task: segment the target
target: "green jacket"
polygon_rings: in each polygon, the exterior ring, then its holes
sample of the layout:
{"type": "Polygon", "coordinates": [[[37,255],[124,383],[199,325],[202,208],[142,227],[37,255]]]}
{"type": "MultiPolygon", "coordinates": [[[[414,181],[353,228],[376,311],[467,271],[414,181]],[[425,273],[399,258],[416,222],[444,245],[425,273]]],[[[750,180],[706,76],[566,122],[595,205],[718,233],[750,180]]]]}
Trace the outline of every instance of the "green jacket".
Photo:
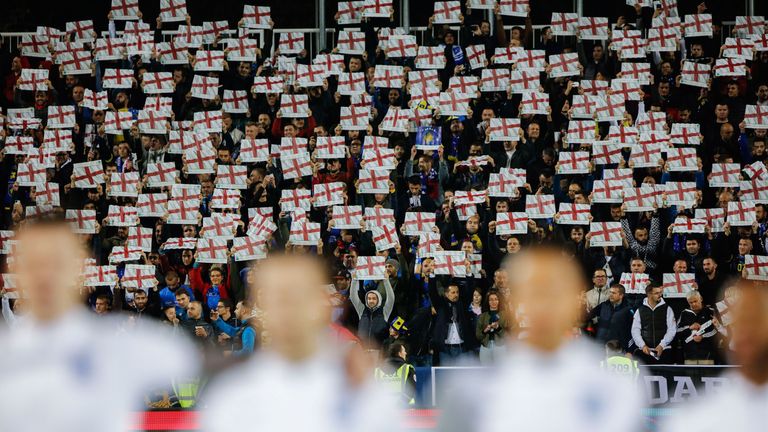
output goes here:
{"type": "Polygon", "coordinates": [[[491,334],[494,334],[494,340],[496,344],[503,343],[506,336],[506,333],[510,326],[507,317],[503,312],[499,312],[499,326],[495,331],[486,333],[484,331],[486,327],[490,324],[491,315],[488,311],[484,312],[478,317],[476,329],[476,338],[482,345],[487,347],[491,338],[491,334]]]}

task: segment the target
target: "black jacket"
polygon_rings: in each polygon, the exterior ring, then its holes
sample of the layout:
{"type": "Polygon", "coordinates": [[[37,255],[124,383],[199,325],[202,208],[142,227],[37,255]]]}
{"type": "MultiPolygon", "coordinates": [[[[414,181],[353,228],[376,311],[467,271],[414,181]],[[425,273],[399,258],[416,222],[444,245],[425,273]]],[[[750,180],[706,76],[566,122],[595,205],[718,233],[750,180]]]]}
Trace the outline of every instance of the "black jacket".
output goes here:
{"type": "Polygon", "coordinates": [[[443,296],[438,294],[435,285],[431,285],[430,290],[431,301],[436,313],[434,317],[434,323],[432,337],[433,348],[438,351],[442,351],[445,347],[445,341],[448,335],[449,325],[454,321],[458,327],[458,334],[462,341],[462,351],[468,351],[474,349],[477,345],[474,334],[474,328],[471,321],[468,310],[468,304],[460,298],[455,302],[450,302],[443,296]]]}
{"type": "Polygon", "coordinates": [[[608,300],[601,303],[592,310],[589,315],[589,319],[597,318],[596,331],[596,339],[603,343],[613,339],[619,340],[622,334],[629,334],[631,329],[631,320],[628,322],[623,322],[615,318],[622,312],[630,308],[630,307],[625,297],[618,305],[614,305],[608,300]]]}

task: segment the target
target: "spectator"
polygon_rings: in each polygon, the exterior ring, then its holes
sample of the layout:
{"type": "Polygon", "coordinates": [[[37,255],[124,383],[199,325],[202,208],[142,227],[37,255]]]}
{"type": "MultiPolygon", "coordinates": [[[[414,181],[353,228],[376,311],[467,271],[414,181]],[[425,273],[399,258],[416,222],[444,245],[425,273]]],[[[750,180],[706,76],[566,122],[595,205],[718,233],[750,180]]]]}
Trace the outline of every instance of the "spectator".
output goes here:
{"type": "Polygon", "coordinates": [[[201,302],[197,301],[191,301],[187,309],[187,319],[180,321],[180,324],[183,329],[201,345],[205,346],[212,343],[214,334],[212,327],[203,317],[203,307],[201,302]]]}
{"type": "MultiPolygon", "coordinates": [[[[220,315],[218,311],[212,311],[211,318],[213,325],[219,333],[219,343],[231,340],[230,349],[224,351],[224,355],[243,356],[253,353],[257,341],[256,322],[256,314],[252,307],[243,300],[236,305],[234,317],[229,317],[235,319],[241,325],[233,325],[228,322],[224,315],[220,315]]],[[[225,306],[224,300],[219,302],[220,305],[225,306]]],[[[222,307],[221,310],[226,311],[227,307],[222,307]]]]}
{"type": "Polygon", "coordinates": [[[586,298],[588,311],[594,310],[596,307],[608,298],[610,286],[607,279],[608,279],[606,270],[602,268],[594,270],[592,279],[593,283],[593,288],[586,292],[586,298]]]}
{"type": "Polygon", "coordinates": [[[360,285],[359,281],[353,278],[351,286],[350,299],[355,309],[360,320],[357,334],[360,339],[373,346],[381,344],[387,336],[388,328],[388,321],[394,306],[394,301],[395,295],[389,282],[386,278],[382,282],[385,288],[385,295],[374,289],[364,291],[364,287],[360,285]]]}
{"type": "Polygon", "coordinates": [[[501,302],[500,297],[498,292],[490,291],[485,295],[484,307],[486,310],[478,317],[476,328],[476,337],[480,344],[480,363],[488,365],[493,364],[496,358],[503,349],[507,331],[509,327],[509,323],[504,313],[500,308],[501,302]]]}
{"type": "Polygon", "coordinates": [[[659,285],[649,284],[646,289],[646,297],[641,305],[634,314],[631,331],[635,349],[634,354],[643,361],[650,364],[665,363],[669,361],[671,346],[677,328],[673,311],[664,301],[662,297],[662,289],[659,285]]]}
{"type": "Polygon", "coordinates": [[[689,293],[686,297],[689,307],[682,312],[678,320],[677,329],[678,336],[683,344],[683,351],[684,359],[686,364],[713,364],[715,355],[714,350],[714,336],[718,333],[713,321],[715,317],[714,312],[711,307],[703,305],[703,298],[699,292],[694,290],[689,293]]]}
{"type": "Polygon", "coordinates": [[[440,364],[446,366],[459,362],[464,355],[475,348],[475,329],[471,326],[471,322],[466,301],[460,298],[459,287],[456,283],[451,283],[445,290],[444,295],[439,295],[434,284],[430,288],[430,295],[435,314],[432,339],[433,345],[439,354],[440,364]]]}
{"type": "Polygon", "coordinates": [[[604,301],[590,311],[587,320],[588,322],[592,320],[596,319],[596,328],[595,337],[600,343],[605,343],[611,340],[617,340],[621,345],[621,349],[625,350],[628,344],[624,343],[629,341],[629,332],[631,324],[627,318],[630,307],[625,297],[625,289],[623,285],[619,284],[615,284],[609,288],[608,299],[604,301]]]}

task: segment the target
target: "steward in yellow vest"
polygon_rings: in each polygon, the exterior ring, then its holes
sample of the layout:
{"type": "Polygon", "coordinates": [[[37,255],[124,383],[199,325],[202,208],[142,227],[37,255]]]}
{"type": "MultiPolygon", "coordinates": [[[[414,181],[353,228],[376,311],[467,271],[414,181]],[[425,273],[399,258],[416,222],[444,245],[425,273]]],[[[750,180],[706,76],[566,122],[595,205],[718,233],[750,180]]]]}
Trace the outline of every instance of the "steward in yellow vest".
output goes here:
{"type": "Polygon", "coordinates": [[[383,364],[375,369],[374,374],[376,381],[383,384],[394,393],[401,395],[404,404],[411,406],[415,405],[415,391],[416,379],[414,367],[406,362],[407,352],[404,344],[398,341],[392,344],[389,349],[389,356],[383,364]]]}

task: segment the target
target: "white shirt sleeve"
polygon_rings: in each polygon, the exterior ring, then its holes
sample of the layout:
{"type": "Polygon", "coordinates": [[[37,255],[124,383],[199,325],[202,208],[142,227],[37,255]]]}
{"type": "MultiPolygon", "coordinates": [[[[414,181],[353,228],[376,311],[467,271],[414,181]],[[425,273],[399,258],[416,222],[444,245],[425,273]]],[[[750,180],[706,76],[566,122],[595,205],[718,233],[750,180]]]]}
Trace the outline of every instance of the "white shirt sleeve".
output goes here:
{"type": "Polygon", "coordinates": [[[674,313],[671,307],[667,307],[667,315],[666,319],[667,323],[667,330],[665,334],[660,343],[663,348],[669,347],[673,340],[676,334],[677,328],[675,320],[674,313]]]}
{"type": "Polygon", "coordinates": [[[9,299],[5,297],[2,297],[2,313],[3,317],[10,328],[14,328],[17,323],[17,318],[11,309],[9,299]]]}
{"type": "Polygon", "coordinates": [[[641,333],[641,324],[640,320],[639,309],[634,314],[631,331],[632,338],[636,346],[641,349],[646,345],[642,338],[641,333]]]}

